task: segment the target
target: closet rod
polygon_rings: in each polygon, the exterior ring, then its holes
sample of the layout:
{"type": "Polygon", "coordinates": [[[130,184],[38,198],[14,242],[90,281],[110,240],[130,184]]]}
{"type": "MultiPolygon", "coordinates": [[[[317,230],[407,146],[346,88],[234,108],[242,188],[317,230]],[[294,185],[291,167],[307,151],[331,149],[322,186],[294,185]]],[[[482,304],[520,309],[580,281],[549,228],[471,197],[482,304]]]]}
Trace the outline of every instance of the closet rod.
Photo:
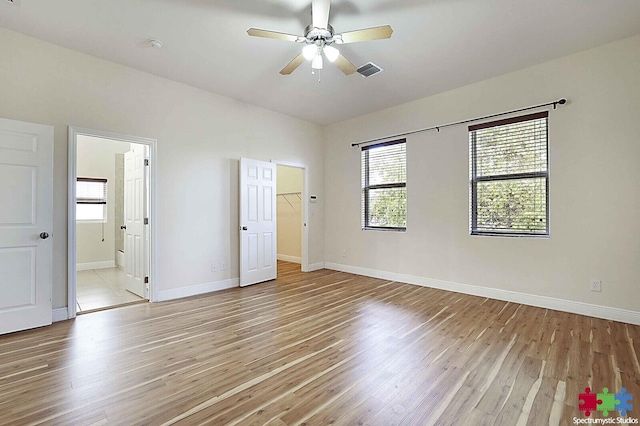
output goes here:
{"type": "Polygon", "coordinates": [[[494,114],[476,118],[464,120],[437,126],[401,133],[384,137],[377,138],[351,144],[352,147],[358,147],[367,144],[414,134],[434,130],[440,131],[440,129],[452,126],[469,123],[473,122],[506,115],[549,106],[553,106],[553,109],[557,109],[557,105],[564,105],[568,101],[564,98],[559,99],[559,100],[537,105],[494,114]]]}

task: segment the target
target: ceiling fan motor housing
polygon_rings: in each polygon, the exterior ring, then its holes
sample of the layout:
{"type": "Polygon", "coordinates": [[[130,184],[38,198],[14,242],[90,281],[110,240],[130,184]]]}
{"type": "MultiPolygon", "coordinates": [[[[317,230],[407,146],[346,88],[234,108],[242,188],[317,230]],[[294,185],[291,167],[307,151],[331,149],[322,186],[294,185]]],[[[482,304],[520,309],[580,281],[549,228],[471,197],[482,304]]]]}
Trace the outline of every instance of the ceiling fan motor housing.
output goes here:
{"type": "Polygon", "coordinates": [[[334,28],[329,24],[327,29],[318,28],[314,28],[312,25],[308,25],[305,29],[304,35],[305,33],[306,42],[310,44],[315,43],[319,40],[321,40],[326,44],[330,44],[334,42],[334,28]]]}

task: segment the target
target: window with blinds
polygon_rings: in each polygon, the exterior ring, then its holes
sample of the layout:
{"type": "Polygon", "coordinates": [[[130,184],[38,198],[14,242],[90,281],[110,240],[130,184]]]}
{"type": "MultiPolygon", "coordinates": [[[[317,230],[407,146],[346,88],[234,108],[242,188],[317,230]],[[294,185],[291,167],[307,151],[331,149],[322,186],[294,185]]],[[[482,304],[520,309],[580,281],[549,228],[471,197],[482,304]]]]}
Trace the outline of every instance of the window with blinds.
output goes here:
{"type": "Polygon", "coordinates": [[[405,231],[406,227],[407,208],[406,199],[406,139],[383,143],[362,147],[361,156],[362,188],[362,229],[392,230],[405,231]]]}
{"type": "Polygon", "coordinates": [[[76,185],[76,220],[81,221],[102,221],[106,220],[107,188],[107,180],[96,178],[84,178],[78,177],[76,185]]]}
{"type": "Polygon", "coordinates": [[[469,127],[470,146],[470,184],[471,188],[470,217],[470,229],[472,235],[530,236],[549,236],[548,219],[549,215],[548,194],[548,111],[524,116],[475,125],[469,127]]]}

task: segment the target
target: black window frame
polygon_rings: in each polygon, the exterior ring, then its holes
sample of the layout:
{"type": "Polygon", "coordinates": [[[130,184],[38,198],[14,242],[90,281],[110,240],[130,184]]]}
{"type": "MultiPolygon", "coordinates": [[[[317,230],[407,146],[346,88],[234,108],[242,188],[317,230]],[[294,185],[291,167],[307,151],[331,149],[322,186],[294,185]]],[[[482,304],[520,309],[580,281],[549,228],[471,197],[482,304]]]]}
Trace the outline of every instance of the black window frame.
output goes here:
{"type": "Polygon", "coordinates": [[[406,188],[407,184],[406,167],[407,163],[406,144],[406,139],[399,139],[397,140],[368,145],[361,148],[361,152],[365,154],[364,168],[366,169],[360,172],[364,175],[364,184],[362,184],[362,216],[361,218],[363,230],[374,230],[406,232],[406,225],[402,227],[376,226],[369,224],[369,191],[371,190],[393,188],[406,188]],[[369,182],[370,175],[368,154],[371,149],[387,146],[397,145],[405,143],[405,181],[403,182],[386,184],[370,185],[369,182]]]}
{"type": "Polygon", "coordinates": [[[550,234],[549,217],[549,116],[548,110],[536,113],[490,122],[469,126],[470,156],[470,235],[475,236],[527,237],[534,238],[549,238],[550,234]],[[492,182],[514,180],[533,179],[543,178],[545,181],[545,206],[546,210],[545,219],[545,232],[517,232],[493,230],[492,231],[482,230],[478,230],[477,225],[477,184],[483,182],[492,182]],[[546,134],[545,148],[546,152],[546,164],[545,171],[482,176],[477,177],[477,138],[476,131],[484,129],[529,121],[537,120],[545,118],[546,134]]]}

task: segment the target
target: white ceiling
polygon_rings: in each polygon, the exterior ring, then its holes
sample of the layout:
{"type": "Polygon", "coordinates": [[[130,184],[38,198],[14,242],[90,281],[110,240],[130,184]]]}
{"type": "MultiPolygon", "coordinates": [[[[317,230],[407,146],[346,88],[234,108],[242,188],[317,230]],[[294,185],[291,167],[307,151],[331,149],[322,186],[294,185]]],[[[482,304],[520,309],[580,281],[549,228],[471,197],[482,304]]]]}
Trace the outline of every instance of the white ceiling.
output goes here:
{"type": "Polygon", "coordinates": [[[290,76],[281,76],[278,71],[300,52],[301,45],[277,40],[249,37],[245,30],[254,27],[302,35],[304,28],[310,21],[310,0],[17,0],[13,6],[6,0],[0,0],[0,26],[73,49],[236,99],[320,124],[329,124],[424,97],[640,33],[640,0],[333,0],[330,22],[337,32],[390,24],[395,31],[391,39],[340,46],[340,51],[358,67],[370,60],[386,70],[368,80],[357,74],[345,76],[331,64],[325,65],[319,85],[307,62],[290,76]],[[151,49],[145,41],[155,37],[164,43],[163,49],[151,49]]]}

